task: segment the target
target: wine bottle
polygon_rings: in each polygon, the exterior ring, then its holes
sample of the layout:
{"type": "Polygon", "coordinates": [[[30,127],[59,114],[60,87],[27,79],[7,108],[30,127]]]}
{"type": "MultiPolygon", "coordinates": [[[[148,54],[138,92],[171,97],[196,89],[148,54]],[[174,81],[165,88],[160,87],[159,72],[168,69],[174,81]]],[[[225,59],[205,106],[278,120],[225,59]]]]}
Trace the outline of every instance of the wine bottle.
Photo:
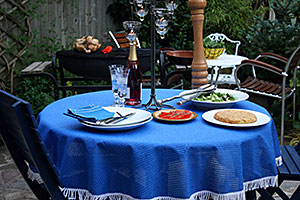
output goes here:
{"type": "Polygon", "coordinates": [[[142,76],[139,64],[137,57],[136,45],[136,41],[134,41],[132,45],[130,45],[128,61],[127,60],[127,65],[126,67],[130,69],[129,75],[128,77],[127,90],[128,88],[127,97],[125,103],[127,105],[137,105],[141,103],[142,81],[142,76]]]}

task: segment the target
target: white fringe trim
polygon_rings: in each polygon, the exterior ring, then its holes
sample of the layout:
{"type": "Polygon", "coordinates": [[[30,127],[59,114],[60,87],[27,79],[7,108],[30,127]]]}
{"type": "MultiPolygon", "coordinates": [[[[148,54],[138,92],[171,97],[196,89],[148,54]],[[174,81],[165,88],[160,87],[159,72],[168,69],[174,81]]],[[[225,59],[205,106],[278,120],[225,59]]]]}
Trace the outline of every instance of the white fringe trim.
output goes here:
{"type": "Polygon", "coordinates": [[[150,199],[137,199],[125,194],[119,193],[109,193],[101,195],[92,195],[88,190],[80,189],[64,188],[60,188],[64,196],[70,200],[76,200],[77,197],[80,200],[105,200],[109,197],[109,200],[208,200],[211,198],[214,200],[245,200],[245,192],[242,191],[238,192],[222,194],[218,194],[213,192],[207,191],[203,191],[195,193],[189,198],[187,199],[171,197],[164,197],[166,196],[157,197],[150,199]]]}
{"type": "Polygon", "coordinates": [[[31,170],[29,166],[28,167],[27,175],[30,180],[31,178],[31,181],[36,181],[40,184],[43,184],[43,181],[39,173],[36,173],[31,170]]]}
{"type": "Polygon", "coordinates": [[[246,182],[244,183],[244,187],[243,191],[246,191],[244,192],[255,190],[261,188],[273,187],[277,187],[278,185],[278,176],[268,176],[270,177],[266,177],[259,179],[255,180],[246,182]]]}
{"type": "Polygon", "coordinates": [[[282,157],[280,156],[275,159],[276,161],[276,166],[278,167],[282,165],[283,164],[282,157]]]}
{"type": "Polygon", "coordinates": [[[255,190],[261,188],[274,187],[278,187],[278,176],[272,176],[246,182],[243,185],[243,190],[238,192],[229,193],[223,194],[218,194],[210,191],[206,191],[206,190],[194,193],[190,198],[186,199],[170,197],[160,196],[162,197],[157,197],[150,199],[140,199],[134,198],[128,195],[120,193],[109,193],[101,195],[92,195],[88,190],[82,189],[64,188],[60,188],[65,197],[71,200],[76,200],[77,197],[80,200],[105,200],[108,198],[111,200],[208,200],[211,198],[214,200],[246,200],[245,192],[255,190]]]}

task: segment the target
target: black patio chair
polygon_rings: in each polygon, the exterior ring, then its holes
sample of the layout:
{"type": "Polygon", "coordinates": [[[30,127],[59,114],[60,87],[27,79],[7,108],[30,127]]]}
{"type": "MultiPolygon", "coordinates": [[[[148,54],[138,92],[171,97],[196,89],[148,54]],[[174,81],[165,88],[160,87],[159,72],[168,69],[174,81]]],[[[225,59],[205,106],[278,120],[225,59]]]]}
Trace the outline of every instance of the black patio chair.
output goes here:
{"type": "Polygon", "coordinates": [[[276,200],[271,196],[275,193],[276,193],[284,200],[300,200],[300,142],[299,142],[297,146],[295,148],[289,145],[282,145],[281,147],[281,151],[283,163],[282,165],[278,167],[278,180],[279,186],[274,188],[263,189],[259,189],[258,191],[261,196],[260,200],[276,200]],[[296,181],[298,181],[299,183],[298,187],[290,198],[285,194],[283,190],[279,187],[285,180],[296,181]]]}
{"type": "Polygon", "coordinates": [[[0,132],[4,142],[21,174],[37,198],[41,200],[45,200],[49,199],[60,200],[66,199],[59,188],[61,186],[57,171],[42,141],[37,128],[37,124],[32,111],[31,107],[29,103],[6,92],[0,90],[0,132]],[[31,180],[28,176],[29,165],[33,167],[38,171],[43,183],[39,183],[35,180],[31,180]]]}
{"type": "Polygon", "coordinates": [[[275,98],[281,100],[281,132],[280,141],[283,145],[284,130],[285,104],[287,98],[293,96],[293,118],[295,119],[296,100],[297,78],[297,70],[300,69],[299,65],[300,57],[300,43],[288,59],[277,54],[268,52],[262,53],[254,60],[252,59],[242,61],[241,65],[236,68],[235,73],[235,78],[238,89],[247,92],[268,97],[275,98]],[[242,81],[239,80],[239,74],[245,72],[246,67],[252,67],[252,75],[248,76],[249,77],[242,81]],[[289,81],[292,81],[292,86],[289,85],[289,81]],[[263,62],[262,59],[268,59],[263,62]],[[261,79],[263,76],[264,80],[261,79]],[[268,78],[269,80],[265,79],[268,78]]]}

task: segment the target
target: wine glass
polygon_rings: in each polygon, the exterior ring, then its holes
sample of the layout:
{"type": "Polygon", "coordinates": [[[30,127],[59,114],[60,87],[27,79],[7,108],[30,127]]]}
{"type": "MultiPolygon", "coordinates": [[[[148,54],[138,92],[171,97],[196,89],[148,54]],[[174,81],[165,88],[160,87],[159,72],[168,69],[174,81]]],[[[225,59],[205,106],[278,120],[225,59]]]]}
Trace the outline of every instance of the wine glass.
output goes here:
{"type": "Polygon", "coordinates": [[[131,46],[132,44],[133,46],[133,42],[137,37],[137,33],[141,26],[141,22],[135,21],[124,21],[123,24],[123,26],[126,31],[126,37],[129,41],[131,46]]]}
{"type": "Polygon", "coordinates": [[[144,17],[148,14],[149,10],[150,2],[148,1],[142,0],[144,1],[140,0],[136,0],[135,6],[136,12],[136,14],[140,17],[140,21],[144,21],[144,17]]]}
{"type": "Polygon", "coordinates": [[[127,95],[127,90],[128,92],[127,87],[128,77],[130,70],[129,68],[124,68],[119,72],[119,76],[117,80],[118,84],[118,93],[120,100],[120,107],[125,107],[125,98],[127,95]]]}
{"type": "Polygon", "coordinates": [[[120,103],[120,99],[118,94],[118,90],[119,86],[118,85],[118,81],[121,69],[123,72],[124,67],[123,65],[115,64],[108,66],[110,71],[112,85],[112,89],[114,97],[114,104],[111,106],[115,107],[119,107],[120,103]]]}
{"type": "Polygon", "coordinates": [[[165,4],[167,9],[172,13],[170,14],[174,14],[174,10],[178,7],[179,0],[165,0],[165,4]]]}

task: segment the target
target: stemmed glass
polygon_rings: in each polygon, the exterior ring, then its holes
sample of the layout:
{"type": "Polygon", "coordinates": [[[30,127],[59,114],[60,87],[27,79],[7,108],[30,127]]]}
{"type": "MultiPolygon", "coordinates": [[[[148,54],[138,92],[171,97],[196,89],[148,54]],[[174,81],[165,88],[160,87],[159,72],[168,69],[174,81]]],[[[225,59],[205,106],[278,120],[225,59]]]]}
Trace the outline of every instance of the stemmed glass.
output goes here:
{"type": "Polygon", "coordinates": [[[122,69],[117,80],[118,84],[118,93],[120,100],[120,107],[125,107],[125,98],[127,95],[127,90],[128,92],[127,87],[128,77],[130,70],[129,68],[123,68],[123,71],[122,69]]]}
{"type": "Polygon", "coordinates": [[[174,14],[174,10],[178,7],[178,4],[179,0],[165,0],[165,4],[167,9],[172,13],[170,14],[174,14]]]}
{"type": "Polygon", "coordinates": [[[141,26],[141,22],[135,21],[124,21],[123,24],[123,26],[126,31],[126,37],[129,41],[131,46],[132,44],[133,46],[133,42],[137,37],[137,33],[141,26]]]}
{"type": "Polygon", "coordinates": [[[118,85],[118,81],[120,74],[121,71],[123,71],[124,67],[123,65],[115,64],[114,65],[110,65],[108,66],[110,71],[111,77],[112,86],[112,90],[114,95],[114,104],[111,106],[115,107],[119,107],[120,105],[120,99],[118,94],[118,90],[119,86],[118,85]]]}
{"type": "Polygon", "coordinates": [[[159,35],[160,35],[161,39],[164,39],[166,33],[168,32],[169,28],[168,24],[170,20],[170,10],[165,8],[154,8],[153,11],[154,11],[155,19],[156,30],[159,35]]]}
{"type": "Polygon", "coordinates": [[[136,0],[134,6],[135,4],[136,14],[140,17],[140,21],[144,21],[144,17],[148,14],[149,10],[150,2],[145,0],[136,0]]]}

